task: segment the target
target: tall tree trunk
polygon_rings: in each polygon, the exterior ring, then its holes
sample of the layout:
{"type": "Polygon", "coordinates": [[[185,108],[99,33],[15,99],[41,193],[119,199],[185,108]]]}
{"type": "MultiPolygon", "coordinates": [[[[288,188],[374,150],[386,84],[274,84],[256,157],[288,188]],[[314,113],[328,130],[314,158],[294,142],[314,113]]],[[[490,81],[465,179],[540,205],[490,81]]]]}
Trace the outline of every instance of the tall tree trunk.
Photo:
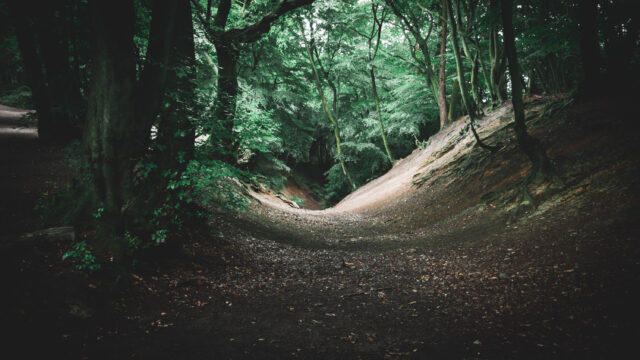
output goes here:
{"type": "Polygon", "coordinates": [[[439,101],[438,101],[440,117],[440,129],[444,128],[447,121],[446,85],[445,83],[446,77],[446,57],[447,23],[447,7],[445,1],[447,0],[443,0],[442,7],[442,23],[440,51],[440,63],[438,80],[439,84],[439,101]]]}
{"type": "Polygon", "coordinates": [[[393,158],[391,154],[386,136],[380,105],[380,103],[377,91],[377,87],[375,79],[375,71],[373,65],[370,69],[370,74],[372,89],[378,117],[381,135],[386,153],[389,160],[393,167],[393,158]]]}
{"type": "Polygon", "coordinates": [[[583,68],[583,77],[580,91],[584,96],[589,97],[593,96],[599,90],[601,78],[600,71],[600,51],[597,34],[597,0],[579,0],[578,10],[580,33],[580,50],[583,68]]]}
{"type": "MultiPolygon", "coordinates": [[[[373,18],[372,26],[370,34],[367,38],[368,42],[368,58],[370,65],[370,76],[372,89],[376,110],[378,117],[381,136],[388,160],[390,161],[391,166],[393,166],[394,162],[389,148],[385,130],[384,123],[381,111],[380,100],[378,95],[375,74],[375,67],[373,63],[377,55],[381,39],[382,28],[385,20],[385,11],[383,11],[381,18],[378,20],[378,5],[372,2],[371,7],[373,18]],[[374,37],[376,41],[374,46],[373,43],[374,37]]],[[[356,93],[356,99],[357,97],[357,91],[356,93]]]]}
{"type": "Polygon", "coordinates": [[[221,37],[214,44],[216,48],[218,63],[218,89],[215,102],[214,118],[216,127],[221,133],[217,134],[218,139],[212,136],[213,141],[221,140],[222,152],[219,158],[228,163],[235,164],[237,153],[237,145],[233,131],[235,118],[238,88],[238,75],[237,66],[238,52],[232,39],[221,37]]]}
{"type": "Polygon", "coordinates": [[[528,134],[525,119],[524,108],[522,98],[522,85],[520,81],[521,75],[516,52],[512,21],[512,0],[501,0],[502,16],[505,49],[508,60],[508,66],[511,79],[512,91],[512,98],[515,122],[515,130],[516,138],[520,147],[530,160],[532,164],[530,176],[535,177],[540,175],[547,176],[553,176],[553,168],[540,141],[528,134]]]}
{"type": "MultiPolygon", "coordinates": [[[[236,164],[237,146],[233,132],[238,90],[238,73],[237,66],[239,51],[237,47],[242,43],[249,43],[257,41],[264,34],[269,32],[272,23],[284,14],[300,7],[311,4],[315,0],[283,0],[270,12],[254,23],[241,28],[225,30],[232,6],[232,0],[220,0],[211,26],[205,29],[205,34],[215,46],[218,60],[218,91],[216,97],[212,128],[216,133],[211,138],[215,145],[220,145],[221,149],[220,159],[231,164],[236,164]]],[[[205,11],[207,15],[207,24],[209,23],[211,2],[208,2],[205,11]]],[[[200,6],[198,2],[191,2],[196,6],[200,6]]]]}
{"type": "MultiPolygon", "coordinates": [[[[423,60],[418,62],[421,66],[426,81],[435,101],[440,105],[439,89],[440,89],[438,78],[436,75],[432,64],[428,46],[428,36],[425,38],[421,33],[420,29],[412,24],[402,12],[397,4],[392,0],[385,0],[385,2],[392,10],[395,15],[401,20],[411,33],[416,42],[416,45],[422,53],[423,57],[423,60]]],[[[412,54],[416,59],[415,55],[412,49],[412,54]]]]}
{"type": "Polygon", "coordinates": [[[307,43],[307,49],[308,55],[312,69],[317,90],[321,98],[323,107],[327,116],[333,127],[338,157],[343,173],[347,179],[353,190],[355,190],[356,186],[349,173],[346,167],[343,157],[341,145],[340,132],[339,125],[333,116],[326,99],[315,63],[312,47],[315,45],[312,43],[307,43]]]}
{"type": "Polygon", "coordinates": [[[176,10],[176,32],[171,53],[168,87],[170,93],[167,99],[169,105],[167,110],[163,114],[159,124],[158,141],[164,149],[161,153],[160,165],[161,173],[169,172],[178,176],[185,169],[187,164],[193,157],[194,152],[195,130],[190,119],[196,115],[193,110],[195,89],[196,68],[194,42],[194,35],[190,1],[180,1],[176,10]],[[187,74],[179,77],[179,73],[187,74]]]}
{"type": "MultiPolygon", "coordinates": [[[[455,35],[460,41],[462,45],[462,49],[466,57],[471,60],[472,68],[470,75],[470,84],[471,88],[470,91],[473,101],[470,105],[472,110],[478,115],[481,111],[481,103],[478,92],[477,76],[478,74],[478,51],[474,56],[471,52],[466,39],[467,34],[463,29],[462,13],[460,9],[460,0],[450,0],[455,2],[455,15],[451,13],[451,18],[456,19],[457,26],[455,27],[457,35],[455,35]]],[[[470,18],[469,21],[474,20],[470,18]]]]}
{"type": "Polygon", "coordinates": [[[12,18],[21,55],[27,75],[27,79],[30,87],[38,118],[38,134],[40,139],[45,140],[52,140],[55,130],[50,111],[51,104],[45,81],[41,60],[38,54],[33,31],[30,26],[30,18],[28,15],[28,3],[17,0],[13,0],[9,2],[12,18]]]}
{"type": "MultiPolygon", "coordinates": [[[[108,2],[95,0],[90,3],[93,28],[92,81],[89,97],[89,108],[85,134],[85,141],[88,157],[86,161],[92,176],[93,191],[104,209],[100,231],[103,237],[110,240],[117,239],[125,227],[125,215],[134,197],[133,169],[141,142],[135,130],[135,109],[134,102],[136,73],[133,37],[135,17],[132,0],[116,0],[108,2]]],[[[118,245],[117,240],[112,245],[118,245]]]]}
{"type": "Polygon", "coordinates": [[[59,140],[64,142],[79,138],[81,134],[81,121],[83,117],[81,113],[82,101],[80,93],[79,84],[75,79],[76,75],[72,70],[69,60],[69,41],[64,35],[65,19],[63,18],[64,2],[57,0],[52,0],[38,5],[34,11],[37,15],[36,20],[38,31],[40,53],[42,57],[49,96],[51,103],[51,117],[54,124],[54,136],[59,140]]]}
{"type": "MultiPolygon", "coordinates": [[[[506,98],[506,93],[505,60],[504,53],[500,48],[500,43],[498,39],[498,28],[496,24],[492,24],[489,36],[490,44],[489,54],[490,58],[490,87],[493,104],[495,106],[504,102],[506,98]]],[[[490,4],[489,9],[497,18],[498,8],[497,0],[490,0],[490,4]]]]}
{"type": "Polygon", "coordinates": [[[152,7],[152,15],[147,53],[144,65],[136,91],[136,115],[138,126],[138,133],[141,138],[149,138],[149,132],[160,110],[167,87],[171,65],[169,61],[170,57],[175,56],[173,46],[176,27],[176,15],[178,4],[184,2],[180,0],[166,0],[161,2],[153,2],[152,7]]]}
{"type": "Polygon", "coordinates": [[[458,43],[458,31],[456,21],[453,16],[453,9],[450,0],[443,0],[447,3],[451,28],[452,38],[452,45],[456,62],[457,76],[461,94],[462,101],[469,116],[469,120],[472,131],[478,145],[484,149],[494,152],[498,150],[497,147],[486,145],[480,138],[475,129],[474,124],[476,117],[475,109],[472,105],[468,95],[466,84],[464,77],[464,69],[463,67],[460,49],[458,43]]]}

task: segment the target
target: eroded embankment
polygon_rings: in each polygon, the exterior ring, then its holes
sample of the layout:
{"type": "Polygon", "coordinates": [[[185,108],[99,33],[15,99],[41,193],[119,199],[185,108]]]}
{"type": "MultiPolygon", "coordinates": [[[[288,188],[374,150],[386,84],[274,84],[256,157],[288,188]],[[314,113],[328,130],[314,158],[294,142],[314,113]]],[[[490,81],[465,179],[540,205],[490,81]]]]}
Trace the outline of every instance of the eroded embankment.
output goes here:
{"type": "MultiPolygon", "coordinates": [[[[531,98],[527,103],[527,123],[532,134],[541,139],[565,183],[564,188],[549,182],[539,182],[528,187],[536,207],[523,205],[519,186],[530,169],[528,159],[519,151],[512,128],[511,105],[506,104],[483,117],[477,125],[480,136],[491,144],[502,144],[502,148],[494,155],[476,146],[472,135],[465,126],[466,119],[459,119],[431,138],[424,149],[418,149],[406,158],[401,160],[386,174],[364,185],[332,208],[320,211],[294,209],[273,196],[252,192],[259,203],[238,219],[265,237],[290,244],[320,248],[350,248],[373,249],[378,248],[446,246],[453,243],[470,245],[504,232],[520,223],[535,223],[542,217],[560,213],[558,220],[566,218],[567,214],[575,214],[590,201],[606,202],[612,199],[604,194],[617,192],[617,187],[632,189],[624,183],[634,183],[633,169],[637,169],[637,160],[630,156],[637,148],[627,125],[628,114],[608,114],[608,104],[574,105],[566,98],[531,98]],[[606,180],[593,184],[591,179],[605,173],[606,180]],[[592,191],[584,194],[588,186],[592,191]]],[[[575,217],[572,222],[582,222],[575,217]]]]}

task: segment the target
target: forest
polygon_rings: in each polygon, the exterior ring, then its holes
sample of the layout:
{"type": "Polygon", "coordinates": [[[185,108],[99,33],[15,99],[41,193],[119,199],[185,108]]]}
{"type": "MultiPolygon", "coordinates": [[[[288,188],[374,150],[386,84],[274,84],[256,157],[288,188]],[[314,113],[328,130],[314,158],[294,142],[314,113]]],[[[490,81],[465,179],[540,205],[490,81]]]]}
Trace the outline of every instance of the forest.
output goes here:
{"type": "Polygon", "coordinates": [[[1,0],[0,5],[0,258],[7,344],[28,359],[54,355],[71,359],[165,358],[169,359],[240,358],[404,359],[615,358],[625,357],[640,334],[637,286],[639,282],[640,184],[636,97],[640,75],[640,34],[633,0],[1,0]]]}

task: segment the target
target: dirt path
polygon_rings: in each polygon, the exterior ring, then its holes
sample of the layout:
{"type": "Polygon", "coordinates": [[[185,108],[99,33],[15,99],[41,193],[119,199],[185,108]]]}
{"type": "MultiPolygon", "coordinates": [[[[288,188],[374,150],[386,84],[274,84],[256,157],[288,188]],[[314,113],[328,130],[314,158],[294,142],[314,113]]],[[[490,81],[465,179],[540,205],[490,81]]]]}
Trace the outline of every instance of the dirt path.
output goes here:
{"type": "Polygon", "coordinates": [[[59,146],[38,143],[36,127],[21,118],[32,111],[0,105],[0,200],[0,217],[1,221],[0,232],[0,237],[17,235],[43,227],[34,209],[39,200],[50,192],[65,186],[70,179],[62,151],[59,146]]]}
{"type": "MultiPolygon", "coordinates": [[[[326,211],[295,210],[274,198],[259,194],[250,211],[236,215],[215,213],[211,237],[186,230],[182,255],[163,264],[143,263],[132,276],[132,290],[102,304],[97,312],[59,323],[59,345],[72,358],[240,359],[291,358],[351,359],[428,358],[442,359],[581,358],[621,358],[639,336],[636,286],[640,280],[637,213],[639,209],[638,145],[629,120],[638,116],[619,107],[604,103],[559,110],[553,117],[529,121],[534,134],[543,139],[567,186],[542,190],[545,184],[529,188],[538,206],[514,208],[515,187],[527,172],[526,161],[517,149],[506,120],[508,108],[500,109],[480,122],[481,135],[491,143],[501,140],[506,146],[493,156],[472,147],[468,133],[460,142],[460,121],[432,140],[425,150],[415,152],[384,176],[363,187],[334,208],[326,211]]],[[[96,295],[106,291],[98,280],[87,279],[86,292],[96,295]]],[[[541,101],[530,105],[530,117],[547,109],[541,101]]]]}
{"type": "MultiPolygon", "coordinates": [[[[508,107],[481,121],[481,136],[507,144],[504,149],[492,157],[472,147],[470,141],[457,139],[462,124],[452,124],[448,132],[397,165],[390,173],[369,184],[332,209],[321,211],[297,210],[269,196],[256,194],[261,203],[242,215],[219,215],[214,221],[214,241],[194,241],[186,249],[194,255],[192,265],[154,274],[140,274],[141,295],[162,298],[140,323],[146,325],[148,343],[132,343],[113,358],[130,353],[157,358],[318,358],[329,359],[424,358],[479,359],[514,358],[616,358],[630,348],[639,334],[637,298],[633,288],[639,279],[638,246],[638,159],[631,155],[639,150],[626,119],[635,118],[627,112],[609,113],[610,104],[594,104],[530,123],[534,134],[543,138],[568,186],[562,189],[529,188],[539,207],[515,209],[512,199],[518,182],[526,175],[526,160],[517,150],[505,118],[508,107]],[[412,186],[413,181],[428,177],[423,187],[412,186]]],[[[114,337],[100,351],[112,350],[124,338],[114,337]]],[[[530,116],[545,109],[542,102],[532,108],[530,116]]]]}

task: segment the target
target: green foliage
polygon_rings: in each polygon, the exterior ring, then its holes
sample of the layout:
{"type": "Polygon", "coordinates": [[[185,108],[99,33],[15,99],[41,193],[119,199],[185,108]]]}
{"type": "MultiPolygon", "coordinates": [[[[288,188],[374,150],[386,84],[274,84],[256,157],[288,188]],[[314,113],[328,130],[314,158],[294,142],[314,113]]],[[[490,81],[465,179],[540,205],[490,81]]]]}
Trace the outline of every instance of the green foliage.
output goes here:
{"type": "Polygon", "coordinates": [[[304,204],[306,200],[305,199],[300,197],[296,195],[294,195],[288,198],[295,203],[300,207],[302,207],[304,204]]]}
{"type": "Polygon", "coordinates": [[[0,94],[0,104],[19,108],[23,108],[28,109],[33,107],[32,100],[32,94],[30,89],[26,86],[21,86],[15,89],[8,90],[0,94]]]}
{"type": "Polygon", "coordinates": [[[101,265],[96,262],[96,258],[87,246],[86,241],[79,241],[72,245],[71,249],[63,254],[62,259],[65,260],[68,258],[74,260],[76,269],[83,271],[93,272],[100,269],[101,265]]]}
{"type": "Polygon", "coordinates": [[[292,170],[286,164],[271,153],[259,153],[254,155],[249,164],[249,168],[252,173],[257,174],[260,178],[264,179],[269,186],[274,190],[279,191],[283,189],[287,180],[292,170]]]}
{"type": "Polygon", "coordinates": [[[250,178],[250,174],[217,160],[201,161],[195,160],[190,162],[181,178],[185,186],[189,186],[192,192],[193,199],[197,198],[201,203],[206,204],[212,203],[226,210],[241,210],[246,208],[248,204],[248,200],[240,194],[237,183],[234,179],[240,178],[245,179],[250,178]]]}
{"type": "Polygon", "coordinates": [[[273,120],[274,109],[266,110],[260,93],[253,91],[246,86],[240,86],[241,92],[238,101],[236,112],[236,120],[234,128],[239,144],[239,149],[262,153],[279,152],[281,149],[281,139],[277,136],[281,125],[273,120]]]}
{"type": "MultiPolygon", "coordinates": [[[[144,209],[137,222],[127,223],[119,239],[131,252],[168,242],[197,213],[193,203],[236,211],[248,206],[239,181],[261,181],[279,191],[298,169],[318,169],[316,177],[325,176],[324,183],[311,185],[312,195],[334,203],[352,191],[339,161],[343,161],[355,183],[360,186],[387,171],[391,167],[384,152],[380,132],[382,122],[392,155],[399,158],[428,143],[429,137],[439,130],[439,111],[429,73],[436,73],[440,57],[441,1],[388,0],[384,1],[326,0],[281,16],[258,41],[233,43],[233,50],[237,52],[238,92],[232,131],[215,118],[215,101],[220,80],[219,55],[201,19],[204,14],[194,14],[196,66],[180,63],[169,68],[174,85],[167,87],[155,128],[162,130],[164,125],[175,125],[161,141],[157,132],[134,161],[135,192],[141,193],[132,206],[144,209]],[[189,138],[193,125],[198,140],[193,158],[190,151],[173,152],[171,140],[189,138]],[[372,45],[377,21],[383,20],[380,46],[374,57],[372,45]],[[311,68],[308,49],[312,51],[324,100],[320,97],[311,68]],[[376,111],[370,74],[374,70],[381,114],[376,111]],[[326,117],[323,100],[333,115],[336,126],[326,117]],[[342,145],[342,155],[337,155],[337,134],[342,145]],[[390,4],[396,4],[399,11],[392,11],[390,4]],[[372,4],[378,13],[374,21],[372,4]]],[[[546,93],[571,90],[579,77],[579,29],[575,16],[575,4],[564,0],[516,4],[514,23],[517,49],[525,79],[532,80],[546,93]]],[[[508,97],[509,84],[493,84],[487,74],[491,69],[490,33],[501,26],[499,14],[488,1],[455,1],[455,17],[460,20],[460,38],[466,42],[468,53],[462,55],[463,84],[470,85],[472,72],[476,70],[474,99],[480,107],[508,97]]],[[[88,188],[100,182],[89,177],[91,164],[81,165],[85,149],[75,144],[68,153],[80,177],[67,192],[48,197],[39,207],[67,225],[74,221],[92,229],[106,220],[105,205],[88,188]]],[[[8,25],[9,14],[0,11],[0,46],[5,49],[0,56],[0,104],[27,107],[31,102],[17,39],[8,25]],[[4,69],[17,69],[15,77],[4,69]]],[[[615,9],[613,2],[600,4],[601,44],[610,57],[624,46],[631,28],[627,12],[632,2],[615,9]]],[[[277,0],[232,1],[225,30],[239,29],[255,23],[276,7],[277,0]]],[[[135,0],[135,36],[137,79],[147,59],[152,12],[149,0],[135,0]]],[[[90,42],[81,33],[69,42],[69,60],[80,83],[78,92],[84,96],[91,72],[86,59],[90,42]]],[[[444,55],[446,102],[457,105],[459,92],[453,85],[456,70],[449,37],[444,55]]],[[[79,2],[77,11],[67,14],[74,21],[64,33],[87,27],[86,2],[79,2]]],[[[67,257],[85,259],[87,244],[77,245],[67,257]]],[[[76,116],[66,102],[52,104],[52,110],[76,116]]],[[[630,54],[622,63],[637,64],[638,54],[630,54]]],[[[205,1],[193,2],[193,12],[202,11],[205,1]]],[[[497,58],[501,58],[501,34],[497,38],[497,58]]],[[[452,116],[463,115],[462,105],[452,116]]],[[[214,15],[218,2],[213,2],[214,15]]],[[[616,59],[604,59],[608,64],[616,59]]]]}

